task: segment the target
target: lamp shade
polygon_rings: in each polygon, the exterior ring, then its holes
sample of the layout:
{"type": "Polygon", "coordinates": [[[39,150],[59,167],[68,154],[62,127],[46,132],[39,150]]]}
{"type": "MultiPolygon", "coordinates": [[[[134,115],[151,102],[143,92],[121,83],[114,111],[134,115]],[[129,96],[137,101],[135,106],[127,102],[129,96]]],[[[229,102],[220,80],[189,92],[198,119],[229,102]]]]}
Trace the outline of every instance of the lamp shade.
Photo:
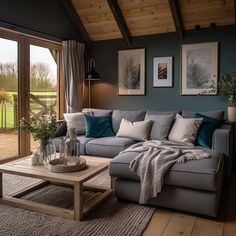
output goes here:
{"type": "Polygon", "coordinates": [[[91,58],[88,63],[88,67],[89,71],[86,75],[86,79],[89,80],[99,80],[100,78],[99,74],[95,71],[95,60],[92,58],[91,58]]]}
{"type": "Polygon", "coordinates": [[[99,74],[97,73],[93,67],[92,67],[90,71],[86,74],[86,79],[89,80],[99,80],[100,78],[99,74]]]}

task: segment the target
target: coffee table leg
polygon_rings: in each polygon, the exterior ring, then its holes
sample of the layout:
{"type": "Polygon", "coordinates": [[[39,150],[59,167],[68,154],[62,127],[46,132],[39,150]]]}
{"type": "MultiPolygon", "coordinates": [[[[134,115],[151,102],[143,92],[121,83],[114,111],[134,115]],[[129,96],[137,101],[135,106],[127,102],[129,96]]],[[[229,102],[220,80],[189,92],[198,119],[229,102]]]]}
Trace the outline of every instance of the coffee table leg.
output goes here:
{"type": "Polygon", "coordinates": [[[74,219],[77,220],[81,220],[83,216],[83,184],[78,182],[75,182],[74,185],[74,219]]]}
{"type": "Polygon", "coordinates": [[[3,176],[1,172],[0,173],[0,198],[4,197],[3,196],[3,176]]]}

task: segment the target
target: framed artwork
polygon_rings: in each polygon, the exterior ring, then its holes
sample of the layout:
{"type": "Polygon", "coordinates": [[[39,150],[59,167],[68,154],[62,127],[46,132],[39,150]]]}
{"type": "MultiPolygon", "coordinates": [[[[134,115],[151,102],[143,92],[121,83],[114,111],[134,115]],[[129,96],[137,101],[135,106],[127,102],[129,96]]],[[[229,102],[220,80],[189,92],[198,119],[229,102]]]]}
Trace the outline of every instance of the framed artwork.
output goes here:
{"type": "Polygon", "coordinates": [[[217,93],[217,89],[212,88],[217,88],[218,66],[218,42],[209,42],[211,43],[188,44],[182,45],[181,60],[182,65],[181,66],[181,95],[214,95],[217,93]]]}
{"type": "Polygon", "coordinates": [[[118,95],[145,95],[145,50],[143,47],[142,49],[138,49],[120,50],[118,52],[118,95]]]}
{"type": "Polygon", "coordinates": [[[155,57],[157,58],[153,58],[153,87],[173,87],[173,77],[172,64],[173,58],[171,57],[155,57]]]}

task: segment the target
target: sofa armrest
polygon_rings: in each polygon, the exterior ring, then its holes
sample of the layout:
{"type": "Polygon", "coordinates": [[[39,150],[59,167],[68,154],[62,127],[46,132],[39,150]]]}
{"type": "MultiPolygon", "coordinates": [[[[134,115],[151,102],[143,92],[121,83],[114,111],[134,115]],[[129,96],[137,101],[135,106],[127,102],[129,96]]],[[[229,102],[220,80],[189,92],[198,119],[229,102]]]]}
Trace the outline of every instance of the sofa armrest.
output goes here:
{"type": "Polygon", "coordinates": [[[219,128],[215,130],[213,134],[212,147],[213,150],[216,150],[222,153],[225,157],[225,163],[224,174],[227,183],[229,182],[231,177],[233,165],[233,127],[230,125],[224,125],[219,128]]]}

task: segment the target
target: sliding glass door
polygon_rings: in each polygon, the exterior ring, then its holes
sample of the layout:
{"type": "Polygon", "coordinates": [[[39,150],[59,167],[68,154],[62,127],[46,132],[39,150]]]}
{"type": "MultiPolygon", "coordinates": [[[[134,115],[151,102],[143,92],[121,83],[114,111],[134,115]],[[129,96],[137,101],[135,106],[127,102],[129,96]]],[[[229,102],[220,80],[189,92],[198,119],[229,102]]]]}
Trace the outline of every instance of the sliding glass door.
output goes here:
{"type": "Polygon", "coordinates": [[[19,155],[18,130],[18,68],[18,43],[17,41],[0,38],[0,161],[4,158],[14,157],[19,155]]]}

